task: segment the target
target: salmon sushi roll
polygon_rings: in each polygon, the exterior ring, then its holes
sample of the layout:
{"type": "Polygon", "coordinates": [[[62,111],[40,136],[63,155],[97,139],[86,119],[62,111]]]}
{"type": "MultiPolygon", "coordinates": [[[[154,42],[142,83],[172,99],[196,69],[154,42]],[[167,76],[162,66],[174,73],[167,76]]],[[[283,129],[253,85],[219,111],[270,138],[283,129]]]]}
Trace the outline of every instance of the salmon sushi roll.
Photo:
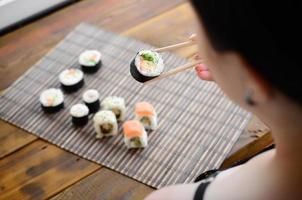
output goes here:
{"type": "Polygon", "coordinates": [[[96,133],[97,133],[96,138],[100,138],[104,137],[117,135],[118,131],[118,127],[117,122],[115,115],[112,111],[107,110],[103,110],[96,113],[93,119],[94,121],[94,126],[96,133]]]}
{"type": "Polygon", "coordinates": [[[136,104],[135,109],[135,115],[137,120],[141,122],[146,130],[155,130],[157,127],[157,116],[156,112],[154,108],[150,103],[146,102],[140,102],[136,104]]]}
{"type": "Polygon", "coordinates": [[[124,142],[129,149],[132,148],[143,148],[147,146],[148,142],[148,137],[146,132],[143,126],[139,121],[135,120],[132,120],[125,122],[123,125],[124,138],[124,142]]]}

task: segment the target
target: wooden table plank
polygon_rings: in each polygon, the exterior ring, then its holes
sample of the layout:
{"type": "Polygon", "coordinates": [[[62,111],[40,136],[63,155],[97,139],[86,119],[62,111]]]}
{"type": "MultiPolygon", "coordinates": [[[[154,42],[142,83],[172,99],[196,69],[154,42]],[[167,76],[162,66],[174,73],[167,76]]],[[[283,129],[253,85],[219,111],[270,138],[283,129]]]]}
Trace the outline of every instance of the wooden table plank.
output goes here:
{"type": "Polygon", "coordinates": [[[153,191],[153,189],[134,180],[106,168],[103,168],[86,178],[54,197],[52,200],[101,200],[99,199],[106,200],[120,199],[127,200],[141,200],[151,192],[153,191]]]}
{"type": "Polygon", "coordinates": [[[272,136],[270,132],[266,132],[262,137],[258,139],[253,141],[248,144],[243,148],[236,152],[226,159],[221,166],[220,169],[224,169],[228,168],[237,162],[244,159],[249,158],[255,155],[266,147],[272,144],[273,144],[273,140],[272,136]]]}
{"type": "Polygon", "coordinates": [[[5,89],[22,74],[33,64],[37,61],[69,32],[77,25],[83,21],[91,23],[116,32],[125,31],[131,27],[174,7],[185,0],[168,0],[164,1],[160,0],[130,0],[126,1],[116,0],[86,0],[72,5],[50,15],[26,26],[18,30],[4,36],[0,38],[0,81],[0,90],[5,89]]]}
{"type": "Polygon", "coordinates": [[[262,143],[266,140],[265,137],[269,132],[270,135],[270,129],[260,120],[255,116],[253,116],[251,120],[242,134],[238,141],[238,143],[237,141],[229,154],[230,156],[235,154],[242,149],[244,149],[245,148],[247,144],[250,144],[256,141],[259,141],[259,143],[262,143]],[[260,141],[263,140],[265,140],[264,141],[260,141]]]}
{"type": "Polygon", "coordinates": [[[95,164],[63,150],[55,146],[40,140],[38,140],[23,148],[19,151],[0,160],[0,199],[6,200],[21,199],[44,199],[53,195],[88,175],[99,169],[100,165],[95,164]]]}
{"type": "Polygon", "coordinates": [[[17,150],[23,146],[28,144],[35,140],[37,137],[31,134],[29,134],[25,131],[6,122],[2,120],[0,120],[0,158],[1,158],[17,150]]]}

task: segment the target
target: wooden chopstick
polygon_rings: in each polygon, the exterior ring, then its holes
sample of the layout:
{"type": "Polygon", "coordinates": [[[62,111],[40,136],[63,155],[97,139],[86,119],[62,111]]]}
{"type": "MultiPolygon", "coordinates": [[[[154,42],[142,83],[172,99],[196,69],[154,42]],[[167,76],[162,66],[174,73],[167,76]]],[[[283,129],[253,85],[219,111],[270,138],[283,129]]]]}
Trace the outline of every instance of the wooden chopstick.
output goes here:
{"type": "Polygon", "coordinates": [[[192,45],[197,43],[196,42],[196,41],[190,39],[190,40],[183,42],[175,44],[168,46],[163,47],[155,49],[153,50],[159,53],[165,51],[173,50],[179,48],[192,45]]]}
{"type": "Polygon", "coordinates": [[[203,62],[200,60],[196,60],[198,61],[195,61],[188,63],[184,65],[171,70],[163,73],[159,76],[155,78],[145,82],[142,84],[146,85],[150,83],[158,81],[163,79],[174,75],[187,70],[194,68],[197,64],[201,64],[203,62]]]}

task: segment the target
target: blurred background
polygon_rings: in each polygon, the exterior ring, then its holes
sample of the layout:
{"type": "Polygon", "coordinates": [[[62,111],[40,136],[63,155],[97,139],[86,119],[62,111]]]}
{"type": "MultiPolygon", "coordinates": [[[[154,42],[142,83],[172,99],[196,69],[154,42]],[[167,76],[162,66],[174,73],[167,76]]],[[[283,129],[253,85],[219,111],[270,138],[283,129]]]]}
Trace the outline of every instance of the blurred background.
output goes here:
{"type": "Polygon", "coordinates": [[[0,0],[0,34],[6,33],[26,23],[35,19],[67,5],[76,1],[74,0],[0,0]]]}

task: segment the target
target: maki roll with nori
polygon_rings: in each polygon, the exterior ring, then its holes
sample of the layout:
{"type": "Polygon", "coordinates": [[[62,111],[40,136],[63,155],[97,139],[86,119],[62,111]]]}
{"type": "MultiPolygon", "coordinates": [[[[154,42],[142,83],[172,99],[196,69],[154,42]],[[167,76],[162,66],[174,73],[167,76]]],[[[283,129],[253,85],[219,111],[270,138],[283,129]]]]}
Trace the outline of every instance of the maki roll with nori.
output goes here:
{"type": "Polygon", "coordinates": [[[68,69],[67,69],[60,73],[59,78],[61,85],[64,91],[69,93],[74,92],[80,89],[84,84],[84,75],[82,71],[78,69],[72,68],[68,69]]]}
{"type": "Polygon", "coordinates": [[[92,89],[85,91],[82,97],[83,100],[89,109],[89,112],[92,113],[97,113],[95,112],[99,111],[100,107],[100,99],[99,101],[100,96],[98,92],[99,91],[93,90],[95,89],[92,89]]]}
{"type": "Polygon", "coordinates": [[[99,51],[95,50],[87,50],[80,54],[79,59],[79,64],[81,65],[82,69],[85,73],[93,73],[97,72],[102,65],[101,58],[101,54],[99,51]]]}
{"type": "Polygon", "coordinates": [[[157,52],[150,50],[145,50],[138,52],[138,53],[131,63],[130,66],[130,72],[134,79],[135,79],[140,82],[145,82],[154,78],[158,76],[162,73],[164,69],[164,65],[162,57],[157,52]]]}
{"type": "Polygon", "coordinates": [[[115,114],[111,111],[107,110],[102,110],[95,114],[94,119],[93,117],[94,122],[94,126],[96,133],[97,133],[96,138],[100,138],[110,136],[117,135],[118,131],[118,127],[116,118],[115,114]]]}
{"type": "Polygon", "coordinates": [[[146,132],[143,126],[139,121],[135,120],[132,120],[125,122],[123,125],[124,138],[124,142],[128,149],[129,148],[143,148],[147,146],[148,142],[148,137],[146,132]]]}
{"type": "Polygon", "coordinates": [[[124,119],[126,110],[125,102],[124,98],[115,96],[111,96],[107,97],[101,102],[101,106],[103,110],[111,110],[116,116],[117,121],[122,121],[124,119]]]}
{"type": "Polygon", "coordinates": [[[89,110],[87,106],[83,104],[75,104],[77,105],[73,105],[70,110],[70,114],[72,118],[72,123],[77,126],[83,126],[87,124],[88,120],[89,110]]]}
{"type": "Polygon", "coordinates": [[[42,92],[39,99],[40,101],[41,106],[43,110],[44,111],[48,113],[53,113],[58,111],[64,107],[64,97],[62,91],[59,89],[51,88],[42,92]]]}

